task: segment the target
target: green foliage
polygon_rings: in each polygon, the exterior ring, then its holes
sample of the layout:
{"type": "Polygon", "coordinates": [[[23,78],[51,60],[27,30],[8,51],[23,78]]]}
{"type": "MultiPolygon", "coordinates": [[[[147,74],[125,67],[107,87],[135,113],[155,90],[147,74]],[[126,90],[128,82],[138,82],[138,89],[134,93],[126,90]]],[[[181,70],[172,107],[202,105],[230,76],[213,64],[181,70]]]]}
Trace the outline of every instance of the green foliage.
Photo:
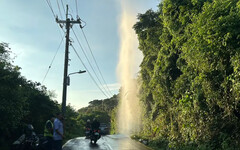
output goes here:
{"type": "Polygon", "coordinates": [[[24,109],[26,105],[26,98],[22,97],[21,94],[21,85],[23,81],[20,76],[19,70],[20,69],[16,66],[11,65],[10,58],[10,49],[6,43],[0,43],[0,94],[1,92],[0,99],[0,133],[1,131],[0,140],[0,145],[3,145],[3,147],[7,147],[7,139],[11,139],[11,132],[21,124],[21,121],[27,113],[24,109]]]}
{"type": "MultiPolygon", "coordinates": [[[[41,83],[31,81],[24,78],[20,73],[20,67],[12,65],[13,61],[10,57],[11,50],[7,43],[0,43],[0,111],[0,133],[0,149],[9,149],[9,146],[21,135],[26,124],[33,124],[36,134],[43,134],[45,122],[58,112],[60,112],[61,106],[57,102],[52,100],[54,95],[55,94],[46,90],[48,89],[40,84],[41,83]]],[[[64,133],[65,137],[64,142],[75,137],[84,136],[86,120],[95,118],[99,120],[100,122],[109,123],[111,122],[111,114],[113,109],[117,106],[118,102],[118,97],[119,96],[115,95],[109,99],[101,100],[95,100],[90,102],[88,107],[81,109],[77,111],[69,104],[66,108],[66,114],[64,122],[64,133]]]]}
{"type": "Polygon", "coordinates": [[[63,122],[64,126],[64,134],[65,138],[64,139],[64,143],[68,140],[74,138],[79,137],[79,136],[84,134],[83,129],[83,124],[80,123],[82,122],[79,122],[77,118],[78,118],[78,114],[76,110],[69,104],[66,108],[66,114],[65,118],[63,122]]]}
{"type": "Polygon", "coordinates": [[[26,81],[26,84],[22,85],[22,93],[26,98],[27,99],[26,101],[28,105],[23,109],[28,110],[28,113],[22,121],[26,123],[29,123],[33,125],[37,133],[43,133],[44,127],[46,120],[50,119],[52,115],[55,115],[59,110],[59,106],[57,103],[57,102],[52,101],[50,96],[47,93],[46,88],[40,85],[41,84],[36,82],[34,83],[30,81],[26,81]]]}
{"type": "Polygon", "coordinates": [[[137,15],[139,20],[134,26],[136,32],[139,40],[139,48],[143,53],[144,57],[141,66],[140,74],[141,86],[140,97],[143,104],[144,111],[143,122],[143,128],[141,135],[147,137],[151,140],[163,139],[168,142],[168,147],[179,149],[235,149],[239,144],[240,133],[239,122],[237,118],[240,111],[239,94],[239,68],[240,64],[239,60],[240,14],[240,0],[187,0],[183,1],[179,0],[163,0],[159,5],[159,9],[155,12],[149,10],[144,14],[137,15]]]}
{"type": "Polygon", "coordinates": [[[117,112],[118,108],[117,110],[118,107],[115,107],[111,112],[110,116],[111,118],[111,122],[110,123],[111,125],[110,134],[117,134],[118,132],[117,128],[118,130],[117,123],[117,112]]]}
{"type": "Polygon", "coordinates": [[[114,114],[113,116],[113,111],[114,113],[118,104],[118,95],[114,95],[111,98],[102,100],[94,100],[89,102],[89,106],[78,110],[78,115],[76,120],[81,127],[79,128],[79,132],[80,132],[79,136],[84,136],[86,123],[88,119],[91,121],[95,118],[96,119],[101,123],[105,123],[111,125],[111,134],[116,128],[116,119],[114,114]]]}
{"type": "Polygon", "coordinates": [[[5,146],[7,150],[8,144],[12,143],[16,138],[22,134],[23,129],[26,124],[32,124],[34,127],[37,133],[43,133],[44,124],[46,120],[50,118],[51,115],[58,111],[58,104],[52,101],[45,87],[38,83],[27,80],[21,76],[19,67],[12,65],[13,62],[10,56],[11,50],[7,43],[0,43],[0,94],[1,92],[0,99],[0,133],[1,131],[0,140],[1,149],[5,146]]]}

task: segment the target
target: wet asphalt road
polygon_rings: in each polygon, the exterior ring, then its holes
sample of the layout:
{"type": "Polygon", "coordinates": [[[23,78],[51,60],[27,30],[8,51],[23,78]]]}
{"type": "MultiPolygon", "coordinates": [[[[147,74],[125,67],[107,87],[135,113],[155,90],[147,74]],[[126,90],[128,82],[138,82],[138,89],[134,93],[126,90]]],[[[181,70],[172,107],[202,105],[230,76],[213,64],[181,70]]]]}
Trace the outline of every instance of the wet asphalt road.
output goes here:
{"type": "Polygon", "coordinates": [[[91,144],[89,139],[85,139],[85,137],[81,137],[69,140],[63,147],[63,150],[151,150],[144,145],[138,142],[131,140],[130,138],[123,135],[105,135],[107,136],[102,136],[97,142],[96,144],[91,144]]]}

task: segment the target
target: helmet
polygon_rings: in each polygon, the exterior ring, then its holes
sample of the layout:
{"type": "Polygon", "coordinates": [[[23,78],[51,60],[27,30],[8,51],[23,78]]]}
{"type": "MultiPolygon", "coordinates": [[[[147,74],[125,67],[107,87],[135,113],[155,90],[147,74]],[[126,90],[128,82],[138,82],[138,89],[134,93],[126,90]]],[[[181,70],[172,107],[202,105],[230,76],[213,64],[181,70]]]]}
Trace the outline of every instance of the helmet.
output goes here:
{"type": "Polygon", "coordinates": [[[27,136],[31,136],[34,129],[32,125],[30,124],[28,124],[25,129],[25,133],[27,136]]]}
{"type": "Polygon", "coordinates": [[[30,124],[28,124],[27,127],[28,130],[33,131],[34,129],[32,125],[30,124]]]}

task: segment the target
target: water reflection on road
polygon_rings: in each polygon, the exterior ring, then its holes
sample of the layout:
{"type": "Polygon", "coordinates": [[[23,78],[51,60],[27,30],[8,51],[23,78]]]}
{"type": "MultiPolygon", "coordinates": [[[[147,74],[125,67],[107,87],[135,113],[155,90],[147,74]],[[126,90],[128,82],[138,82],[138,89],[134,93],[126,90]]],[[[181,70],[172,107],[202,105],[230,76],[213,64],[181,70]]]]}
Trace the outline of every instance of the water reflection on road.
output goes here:
{"type": "Polygon", "coordinates": [[[63,147],[63,150],[150,150],[146,146],[142,144],[132,140],[128,137],[123,135],[109,135],[105,136],[102,136],[97,142],[97,144],[91,144],[89,139],[85,139],[84,137],[81,137],[69,140],[63,147]]]}

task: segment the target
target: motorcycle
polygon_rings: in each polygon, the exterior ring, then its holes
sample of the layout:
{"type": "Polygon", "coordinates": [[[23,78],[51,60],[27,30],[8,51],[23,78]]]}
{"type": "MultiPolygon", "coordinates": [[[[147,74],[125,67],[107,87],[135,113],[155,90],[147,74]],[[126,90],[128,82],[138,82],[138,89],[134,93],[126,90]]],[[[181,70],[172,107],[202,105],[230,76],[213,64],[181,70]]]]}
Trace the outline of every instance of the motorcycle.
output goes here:
{"type": "Polygon", "coordinates": [[[86,128],[85,133],[86,139],[90,138],[91,129],[90,128],[86,128]]]}
{"type": "Polygon", "coordinates": [[[39,145],[39,139],[36,135],[26,136],[24,133],[18,140],[13,143],[12,148],[14,150],[38,150],[39,148],[38,149],[39,145]]]}
{"type": "Polygon", "coordinates": [[[94,144],[96,144],[97,140],[100,139],[101,135],[100,136],[100,131],[98,128],[97,130],[96,129],[92,130],[90,137],[91,144],[94,140],[94,144]]]}
{"type": "Polygon", "coordinates": [[[48,141],[42,136],[44,135],[36,135],[36,132],[35,134],[33,126],[29,124],[26,128],[24,132],[17,140],[13,142],[11,149],[12,150],[45,150],[46,148],[46,144],[48,141]]]}
{"type": "Polygon", "coordinates": [[[39,143],[38,150],[47,150],[49,145],[48,143],[49,143],[48,139],[41,134],[38,135],[39,139],[39,143]]]}

